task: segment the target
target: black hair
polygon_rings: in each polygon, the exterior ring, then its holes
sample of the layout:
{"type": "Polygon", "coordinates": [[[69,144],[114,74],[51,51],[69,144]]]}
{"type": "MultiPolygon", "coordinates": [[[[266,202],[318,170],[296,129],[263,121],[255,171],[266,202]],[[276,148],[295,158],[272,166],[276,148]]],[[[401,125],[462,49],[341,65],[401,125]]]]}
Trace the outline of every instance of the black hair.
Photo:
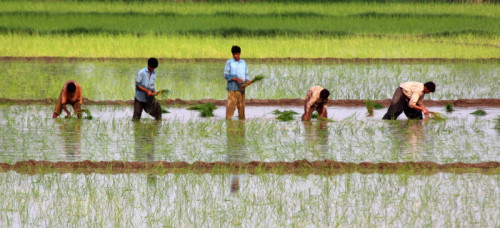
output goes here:
{"type": "Polygon", "coordinates": [[[428,88],[426,89],[429,90],[431,92],[435,92],[435,83],[431,81],[427,82],[424,84],[424,87],[428,88]]]}
{"type": "Polygon", "coordinates": [[[152,68],[157,68],[158,66],[158,61],[157,59],[152,57],[153,58],[149,58],[148,61],[148,66],[152,68]]]}
{"type": "Polygon", "coordinates": [[[320,97],[324,99],[328,98],[330,94],[329,90],[325,89],[323,89],[320,93],[320,97]]]}
{"type": "Polygon", "coordinates": [[[75,92],[76,90],[76,86],[73,82],[69,82],[71,83],[68,83],[67,87],[67,91],[71,93],[75,92]]]}
{"type": "Polygon", "coordinates": [[[241,48],[240,47],[235,45],[236,46],[232,46],[231,51],[233,54],[237,53],[241,53],[241,48]]]}

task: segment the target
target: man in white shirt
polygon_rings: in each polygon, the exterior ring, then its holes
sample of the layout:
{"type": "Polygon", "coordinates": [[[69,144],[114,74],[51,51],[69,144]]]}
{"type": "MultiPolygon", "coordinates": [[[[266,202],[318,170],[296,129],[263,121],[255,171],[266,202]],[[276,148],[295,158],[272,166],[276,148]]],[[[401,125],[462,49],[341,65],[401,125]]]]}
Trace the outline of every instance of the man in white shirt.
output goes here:
{"type": "Polygon", "coordinates": [[[387,120],[394,120],[404,111],[405,115],[410,119],[423,119],[422,113],[423,111],[426,116],[430,114],[428,110],[424,105],[423,101],[424,99],[424,95],[435,91],[435,86],[434,82],[430,81],[424,84],[417,82],[410,82],[402,83],[396,90],[394,94],[389,108],[387,112],[382,119],[387,120]]]}

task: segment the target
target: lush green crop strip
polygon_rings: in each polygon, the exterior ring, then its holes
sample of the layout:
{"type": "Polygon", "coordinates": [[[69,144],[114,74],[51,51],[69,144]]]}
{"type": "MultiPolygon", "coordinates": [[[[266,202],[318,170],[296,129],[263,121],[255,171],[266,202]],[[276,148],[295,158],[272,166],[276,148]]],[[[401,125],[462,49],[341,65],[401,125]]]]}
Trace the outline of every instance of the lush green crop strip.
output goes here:
{"type": "Polygon", "coordinates": [[[184,36],[157,36],[149,35],[145,36],[125,35],[112,36],[106,35],[78,35],[74,36],[60,35],[42,36],[38,35],[28,36],[17,34],[0,35],[0,44],[0,56],[43,56],[88,57],[112,57],[127,58],[155,56],[161,58],[230,58],[228,47],[234,44],[239,44],[243,50],[243,58],[281,58],[285,57],[322,58],[330,57],[341,58],[499,58],[500,37],[481,37],[469,35],[460,35],[456,37],[426,38],[398,37],[371,37],[357,36],[341,38],[308,36],[304,37],[240,37],[196,36],[192,35],[184,36]]]}
{"type": "Polygon", "coordinates": [[[0,12],[84,12],[91,13],[95,12],[110,13],[129,13],[133,14],[142,13],[146,14],[167,13],[182,15],[221,14],[229,15],[235,12],[244,15],[264,15],[268,14],[281,15],[287,15],[299,13],[305,16],[315,16],[334,15],[338,16],[359,15],[388,14],[449,15],[499,16],[500,12],[500,6],[495,4],[453,4],[431,3],[376,3],[372,2],[368,3],[359,2],[341,3],[271,3],[267,2],[249,3],[242,4],[238,3],[174,3],[142,2],[127,2],[129,3],[106,1],[107,2],[87,1],[83,2],[77,1],[59,1],[55,2],[35,1],[1,1],[0,12]]]}
{"type": "Polygon", "coordinates": [[[334,175],[357,172],[365,174],[373,173],[392,174],[433,174],[441,172],[452,173],[471,173],[500,174],[500,162],[464,163],[459,162],[446,164],[440,164],[433,162],[409,162],[387,163],[375,163],[365,162],[357,164],[353,163],[338,162],[333,160],[317,161],[312,161],[302,160],[291,162],[266,162],[254,161],[246,163],[238,162],[215,162],[211,163],[203,162],[195,162],[191,164],[184,162],[132,162],[110,161],[93,162],[89,161],[73,162],[60,162],[38,161],[29,160],[31,161],[21,161],[14,164],[0,163],[0,172],[5,172],[13,170],[22,173],[49,173],[53,172],[64,173],[154,173],[184,173],[188,172],[203,173],[227,173],[242,174],[246,173],[255,174],[269,173],[282,174],[311,174],[334,175]]]}
{"type": "Polygon", "coordinates": [[[448,15],[389,14],[381,14],[372,12],[351,16],[311,16],[300,13],[261,15],[235,15],[223,13],[217,13],[213,15],[179,15],[168,13],[147,14],[141,13],[66,13],[21,12],[17,13],[0,13],[0,33],[77,35],[81,34],[125,34],[140,35],[153,34],[157,35],[180,34],[230,36],[236,35],[243,36],[282,36],[289,35],[342,36],[358,34],[369,35],[397,35],[454,36],[462,34],[469,34],[485,36],[495,36],[500,35],[498,24],[499,17],[448,15]]]}

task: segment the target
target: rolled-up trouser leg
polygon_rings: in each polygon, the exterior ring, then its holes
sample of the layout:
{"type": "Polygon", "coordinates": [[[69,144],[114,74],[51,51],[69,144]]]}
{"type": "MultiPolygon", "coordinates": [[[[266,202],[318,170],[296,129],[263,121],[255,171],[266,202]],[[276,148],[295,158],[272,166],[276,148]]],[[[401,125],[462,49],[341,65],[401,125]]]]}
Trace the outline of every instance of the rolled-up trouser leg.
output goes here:
{"type": "Polygon", "coordinates": [[[408,119],[423,119],[422,111],[415,109],[411,108],[407,105],[406,104],[404,111],[404,112],[408,119]]]}
{"type": "Polygon", "coordinates": [[[409,100],[404,94],[401,87],[398,87],[395,92],[391,101],[390,107],[389,108],[386,114],[384,115],[383,119],[386,120],[392,120],[397,119],[399,115],[403,112],[408,105],[408,100],[409,100]]]}
{"type": "Polygon", "coordinates": [[[231,119],[234,113],[235,107],[236,109],[237,101],[237,97],[236,91],[228,91],[227,101],[226,110],[226,118],[227,120],[231,119]]]}
{"type": "Polygon", "coordinates": [[[243,91],[241,92],[237,92],[238,94],[237,99],[238,117],[240,120],[244,120],[245,118],[245,92],[243,91]]]}
{"type": "Polygon", "coordinates": [[[145,112],[149,114],[155,118],[155,120],[161,120],[162,116],[161,107],[159,103],[158,103],[156,99],[153,99],[153,100],[147,103],[146,104],[144,108],[145,112]]]}
{"type": "Polygon", "coordinates": [[[134,105],[133,120],[140,120],[142,114],[143,108],[143,103],[139,101],[136,99],[134,99],[134,105]]]}

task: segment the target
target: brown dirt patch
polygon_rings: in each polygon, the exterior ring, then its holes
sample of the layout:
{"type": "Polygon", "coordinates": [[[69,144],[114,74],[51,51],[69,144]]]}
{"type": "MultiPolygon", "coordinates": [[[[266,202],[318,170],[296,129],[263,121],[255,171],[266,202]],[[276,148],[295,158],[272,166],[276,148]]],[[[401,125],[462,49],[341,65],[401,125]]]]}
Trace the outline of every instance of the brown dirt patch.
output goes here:
{"type": "Polygon", "coordinates": [[[392,163],[388,162],[374,163],[368,162],[356,163],[340,162],[327,159],[323,161],[317,161],[299,160],[291,162],[268,162],[252,161],[247,163],[239,162],[206,162],[198,161],[191,164],[184,162],[167,162],[163,161],[151,162],[136,162],[104,161],[94,162],[90,161],[62,162],[38,161],[32,160],[15,162],[15,164],[4,163],[0,163],[0,172],[14,171],[20,173],[36,174],[51,173],[55,172],[60,173],[101,173],[105,174],[126,173],[151,173],[155,174],[174,173],[213,173],[218,174],[225,173],[242,174],[246,173],[251,174],[263,174],[267,173],[278,174],[289,174],[306,175],[310,174],[323,175],[335,175],[347,173],[359,173],[368,174],[372,173],[391,174],[406,174],[425,175],[443,172],[448,173],[473,173],[492,174],[496,175],[500,174],[500,162],[493,161],[476,163],[464,163],[460,162],[444,164],[440,164],[428,161],[418,162],[400,162],[392,163]]]}
{"type": "MultiPolygon", "coordinates": [[[[447,103],[451,103],[453,106],[460,107],[500,107],[500,99],[487,98],[483,99],[469,99],[447,100],[425,100],[427,106],[443,106],[447,103]]],[[[296,98],[292,99],[246,99],[246,106],[302,106],[304,103],[304,99],[300,98],[296,98]]],[[[226,100],[205,99],[199,100],[167,99],[158,101],[164,105],[189,105],[209,103],[213,103],[219,106],[223,106],[226,104],[226,100]]],[[[16,99],[0,98],[0,103],[16,105],[30,105],[35,104],[52,105],[56,102],[56,98],[36,99],[16,99]]],[[[329,106],[346,106],[350,107],[365,106],[364,100],[356,99],[341,99],[337,100],[329,100],[329,106]]],[[[84,98],[84,104],[91,105],[133,105],[133,100],[107,100],[97,101],[84,98]]],[[[381,100],[372,100],[375,102],[380,103],[385,106],[388,107],[390,103],[391,99],[385,99],[381,100]]]]}

